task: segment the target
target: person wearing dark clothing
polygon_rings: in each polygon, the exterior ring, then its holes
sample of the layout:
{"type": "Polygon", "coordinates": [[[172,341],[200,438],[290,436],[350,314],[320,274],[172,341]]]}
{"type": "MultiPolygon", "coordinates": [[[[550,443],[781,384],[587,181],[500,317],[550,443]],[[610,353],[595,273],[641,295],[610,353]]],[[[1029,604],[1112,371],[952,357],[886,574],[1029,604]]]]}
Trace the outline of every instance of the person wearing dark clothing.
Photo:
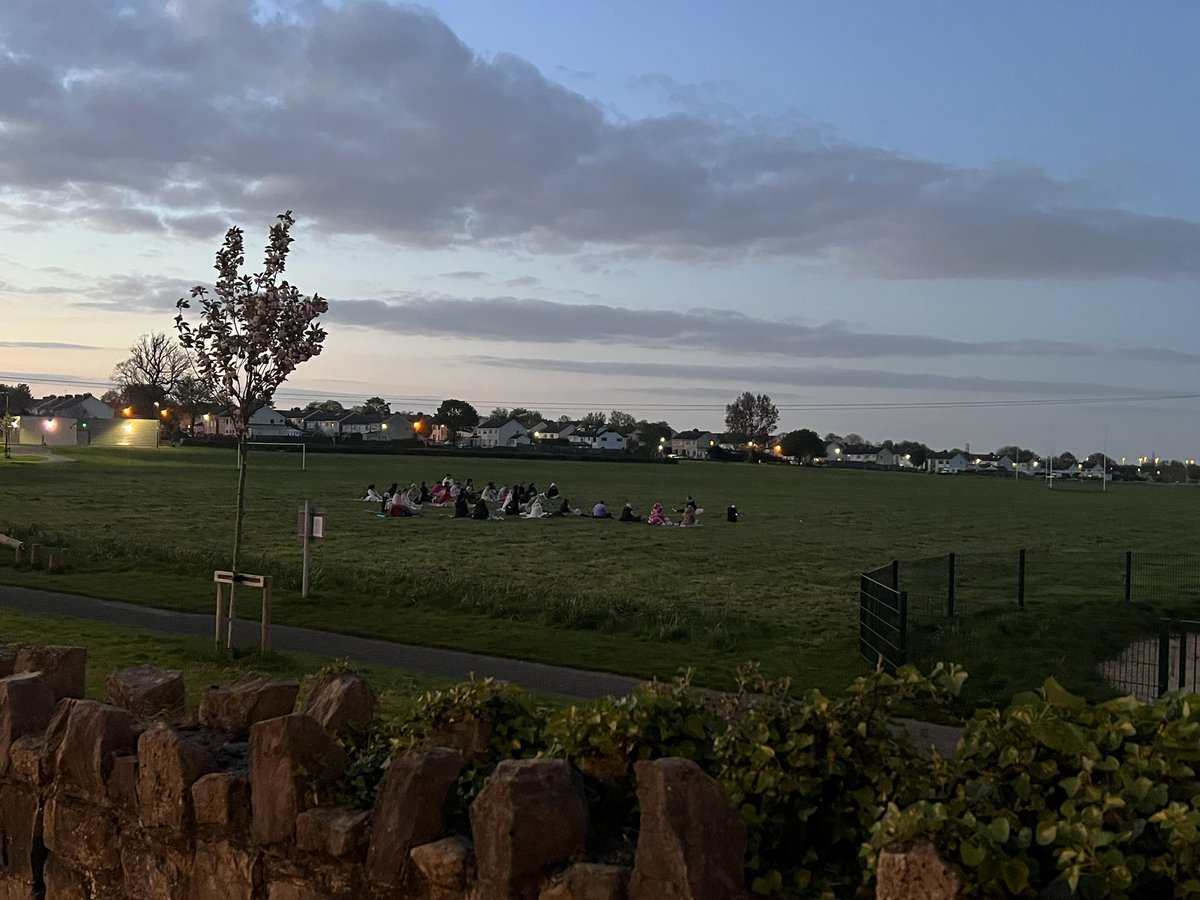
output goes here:
{"type": "Polygon", "coordinates": [[[738,511],[736,505],[730,505],[727,510],[727,522],[734,523],[738,522],[738,511]]]}
{"type": "Polygon", "coordinates": [[[569,501],[564,497],[557,513],[564,516],[573,514],[569,505],[569,501]]]}
{"type": "Polygon", "coordinates": [[[520,513],[520,502],[518,496],[518,491],[516,487],[512,492],[510,492],[508,501],[503,509],[504,515],[518,516],[520,513]]]}
{"type": "Polygon", "coordinates": [[[486,502],[480,497],[476,502],[473,511],[472,518],[476,520],[486,520],[491,516],[486,502]]]}
{"type": "Polygon", "coordinates": [[[425,481],[422,481],[420,486],[419,503],[425,503],[431,501],[431,493],[425,481]]]}
{"type": "Polygon", "coordinates": [[[554,499],[558,497],[560,492],[555,483],[551,482],[546,492],[546,497],[549,499],[554,499]]]}
{"type": "Polygon", "coordinates": [[[641,522],[641,517],[634,513],[631,504],[626,503],[619,516],[619,521],[624,522],[641,522]]]}
{"type": "Polygon", "coordinates": [[[454,518],[464,518],[469,516],[470,510],[467,498],[464,492],[460,492],[459,496],[456,498],[454,506],[454,518]]]}

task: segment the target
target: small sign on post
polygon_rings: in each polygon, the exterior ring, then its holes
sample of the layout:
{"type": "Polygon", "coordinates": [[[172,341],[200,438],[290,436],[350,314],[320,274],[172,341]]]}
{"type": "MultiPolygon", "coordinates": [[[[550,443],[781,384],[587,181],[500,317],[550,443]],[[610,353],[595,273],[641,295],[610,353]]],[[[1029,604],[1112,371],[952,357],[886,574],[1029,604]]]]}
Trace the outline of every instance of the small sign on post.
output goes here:
{"type": "Polygon", "coordinates": [[[309,588],[310,539],[324,539],[324,510],[315,508],[309,501],[305,500],[299,510],[298,534],[302,537],[302,599],[307,599],[309,588]]]}

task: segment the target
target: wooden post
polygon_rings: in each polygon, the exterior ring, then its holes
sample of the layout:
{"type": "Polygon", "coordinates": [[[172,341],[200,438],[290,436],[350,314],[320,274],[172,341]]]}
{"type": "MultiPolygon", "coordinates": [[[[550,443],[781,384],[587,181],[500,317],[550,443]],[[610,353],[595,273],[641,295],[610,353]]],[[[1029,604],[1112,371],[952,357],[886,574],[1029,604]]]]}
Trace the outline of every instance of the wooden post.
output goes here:
{"type": "Polygon", "coordinates": [[[29,548],[29,561],[31,566],[36,567],[42,563],[42,546],[39,544],[31,544],[29,548]]]}
{"type": "Polygon", "coordinates": [[[948,618],[955,618],[955,563],[956,559],[955,554],[952,552],[948,554],[947,595],[947,608],[948,618]]]}
{"type": "Polygon", "coordinates": [[[303,502],[302,519],[302,599],[307,599],[309,591],[310,539],[312,532],[312,507],[307,499],[303,502]]]}
{"type": "Polygon", "coordinates": [[[219,649],[221,644],[224,621],[224,608],[223,585],[218,581],[216,584],[216,601],[215,624],[215,644],[219,649]]]}
{"type": "Polygon", "coordinates": [[[260,645],[261,652],[268,652],[271,647],[270,622],[271,607],[270,605],[271,581],[270,577],[264,577],[263,582],[261,632],[260,645]]]}
{"type": "Polygon", "coordinates": [[[1130,603],[1132,596],[1132,551],[1126,551],[1125,556],[1125,601],[1130,603]]]}
{"type": "Polygon", "coordinates": [[[1018,605],[1020,609],[1025,609],[1026,570],[1026,549],[1020,549],[1018,560],[1018,605]]]}

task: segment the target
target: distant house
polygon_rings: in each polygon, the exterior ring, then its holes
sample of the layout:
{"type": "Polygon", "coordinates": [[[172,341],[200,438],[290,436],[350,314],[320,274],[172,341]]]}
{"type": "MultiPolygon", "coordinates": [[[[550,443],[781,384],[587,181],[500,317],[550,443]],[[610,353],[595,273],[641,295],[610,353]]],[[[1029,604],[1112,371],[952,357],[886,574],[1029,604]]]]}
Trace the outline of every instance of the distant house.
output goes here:
{"type": "Polygon", "coordinates": [[[107,404],[96,398],[90,393],[71,395],[51,395],[33,402],[26,411],[34,416],[69,418],[80,420],[87,419],[110,419],[116,417],[116,411],[107,404]]]}
{"type": "Polygon", "coordinates": [[[305,414],[300,420],[300,426],[303,431],[314,434],[335,438],[340,434],[338,420],[347,414],[343,412],[331,412],[317,409],[305,414]]]}
{"type": "Polygon", "coordinates": [[[413,421],[403,414],[395,413],[382,419],[379,431],[368,435],[364,435],[364,440],[403,440],[412,439],[416,434],[413,421]]]}
{"type": "Polygon", "coordinates": [[[1012,471],[1014,460],[1007,455],[1000,455],[993,453],[968,454],[969,466],[971,470],[979,472],[996,471],[1012,471]]]}
{"type": "Polygon", "coordinates": [[[954,474],[968,471],[970,463],[966,455],[957,451],[942,451],[930,453],[927,457],[924,467],[926,471],[938,474],[954,474]]]}
{"type": "Polygon", "coordinates": [[[897,455],[888,447],[864,444],[849,444],[842,442],[832,442],[826,446],[826,463],[866,465],[884,467],[894,467],[897,463],[897,455]]]}
{"type": "Polygon", "coordinates": [[[680,432],[670,439],[671,452],[677,456],[692,459],[707,459],[709,455],[709,448],[717,446],[720,441],[720,435],[697,429],[680,432]]]}
{"type": "Polygon", "coordinates": [[[515,446],[519,443],[528,443],[528,434],[525,426],[515,419],[500,416],[487,419],[480,423],[475,429],[473,435],[477,447],[486,449],[515,446]]]}
{"type": "Polygon", "coordinates": [[[590,440],[591,449],[606,451],[625,451],[628,446],[628,440],[616,429],[606,425],[592,433],[590,440]]]}
{"type": "Polygon", "coordinates": [[[338,438],[344,438],[354,435],[359,435],[362,440],[377,439],[382,432],[383,417],[376,414],[353,412],[343,414],[336,422],[338,430],[338,438]]]}
{"type": "MultiPolygon", "coordinates": [[[[250,440],[260,440],[272,437],[292,437],[300,435],[300,431],[288,424],[285,416],[270,406],[263,406],[250,417],[250,440]]],[[[232,437],[237,435],[235,422],[236,410],[230,407],[225,407],[213,413],[205,414],[196,428],[206,434],[232,437]]]]}
{"type": "Polygon", "coordinates": [[[529,431],[534,441],[550,441],[569,440],[579,427],[577,422],[568,421],[550,423],[546,422],[540,423],[529,431]]]}

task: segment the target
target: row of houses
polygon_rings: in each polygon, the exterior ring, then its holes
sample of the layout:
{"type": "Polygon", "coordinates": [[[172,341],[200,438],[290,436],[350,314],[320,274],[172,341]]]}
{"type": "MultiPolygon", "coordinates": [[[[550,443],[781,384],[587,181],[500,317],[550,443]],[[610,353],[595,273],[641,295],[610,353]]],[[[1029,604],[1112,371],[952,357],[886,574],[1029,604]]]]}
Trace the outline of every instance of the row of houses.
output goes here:
{"type": "MultiPolygon", "coordinates": [[[[929,453],[920,466],[915,464],[910,455],[898,453],[888,447],[882,446],[834,442],[827,445],[824,463],[836,465],[843,464],[905,470],[920,470],[936,474],[980,473],[986,474],[1003,473],[1014,473],[1026,475],[1041,475],[1047,472],[1046,461],[1025,450],[1017,460],[1006,454],[986,453],[972,453],[968,451],[943,451],[929,453]]],[[[1091,466],[1077,464],[1072,473],[1086,477],[1105,478],[1107,473],[1102,463],[1097,462],[1091,466]]]]}

